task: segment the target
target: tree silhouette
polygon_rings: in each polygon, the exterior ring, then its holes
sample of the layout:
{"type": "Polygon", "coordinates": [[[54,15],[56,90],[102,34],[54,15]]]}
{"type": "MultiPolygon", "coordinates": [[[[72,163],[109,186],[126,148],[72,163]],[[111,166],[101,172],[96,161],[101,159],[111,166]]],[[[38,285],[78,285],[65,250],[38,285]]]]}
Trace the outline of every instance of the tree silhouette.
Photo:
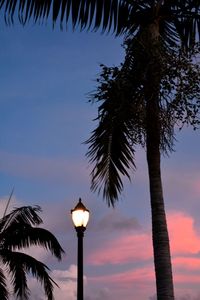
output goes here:
{"type": "Polygon", "coordinates": [[[22,300],[29,299],[30,291],[27,282],[27,274],[29,273],[39,281],[44,288],[45,294],[48,300],[53,300],[53,286],[55,283],[48,273],[49,269],[46,265],[29,255],[19,251],[20,249],[24,250],[34,245],[43,247],[59,260],[61,260],[62,253],[64,252],[56,238],[52,233],[45,229],[38,227],[42,222],[42,220],[37,213],[41,211],[40,206],[33,207],[27,206],[14,209],[11,213],[5,215],[0,221],[0,257],[1,261],[0,272],[0,299],[5,300],[9,300],[9,294],[7,286],[5,270],[11,275],[11,284],[13,287],[13,292],[16,297],[22,300]],[[2,268],[4,264],[5,269],[2,268]]]}
{"type": "MultiPolygon", "coordinates": [[[[135,169],[135,149],[138,144],[146,149],[149,174],[151,203],[154,257],[157,285],[157,293],[158,299],[173,299],[173,287],[169,243],[162,190],[160,166],[160,153],[168,153],[173,150],[175,135],[174,130],[175,126],[182,128],[183,124],[192,125],[195,130],[200,123],[199,119],[200,107],[200,66],[194,62],[194,58],[199,50],[198,45],[191,50],[190,54],[173,49],[167,49],[157,45],[152,51],[155,56],[155,61],[160,55],[162,63],[158,69],[156,63],[150,77],[159,76],[160,85],[155,91],[152,98],[152,91],[149,95],[146,89],[146,75],[151,67],[148,55],[143,49],[143,45],[137,37],[133,39],[127,39],[125,43],[126,55],[124,63],[119,67],[107,67],[102,64],[102,71],[97,81],[97,90],[91,94],[91,101],[99,104],[97,117],[98,123],[96,128],[88,140],[89,148],[87,155],[94,166],[92,173],[92,189],[100,192],[103,188],[103,195],[109,204],[114,206],[123,188],[122,176],[127,176],[130,180],[130,169],[135,169]]],[[[153,81],[150,90],[154,88],[153,81]]]]}

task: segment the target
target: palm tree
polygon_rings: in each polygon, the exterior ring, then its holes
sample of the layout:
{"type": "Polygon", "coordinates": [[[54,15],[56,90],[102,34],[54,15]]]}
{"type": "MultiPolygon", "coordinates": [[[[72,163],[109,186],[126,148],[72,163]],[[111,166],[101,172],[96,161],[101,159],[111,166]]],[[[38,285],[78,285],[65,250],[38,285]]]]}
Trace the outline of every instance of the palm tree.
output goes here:
{"type": "Polygon", "coordinates": [[[146,148],[149,175],[152,218],[153,245],[158,299],[173,299],[173,286],[169,242],[162,189],[160,166],[160,153],[169,154],[173,149],[175,137],[174,129],[175,125],[181,128],[184,124],[192,125],[195,130],[200,124],[199,118],[200,110],[200,67],[194,61],[196,50],[192,49],[190,55],[171,50],[167,53],[165,48],[157,47],[151,52],[162,57],[162,64],[158,67],[155,63],[150,77],[159,76],[160,83],[159,90],[152,84],[149,89],[155,91],[152,97],[146,89],[146,77],[151,66],[148,55],[143,48],[143,44],[139,43],[137,38],[126,40],[126,55],[124,63],[119,67],[107,67],[102,64],[102,71],[97,81],[97,90],[91,94],[91,101],[99,104],[97,119],[98,123],[90,138],[85,142],[89,144],[88,156],[94,165],[92,172],[92,190],[100,192],[103,188],[103,195],[109,205],[114,205],[123,188],[122,176],[126,176],[130,179],[130,169],[135,169],[135,153],[136,145],[141,145],[146,148]]]}
{"type": "Polygon", "coordinates": [[[46,265],[27,254],[17,251],[29,248],[33,245],[40,246],[51,252],[51,254],[59,260],[61,260],[62,253],[64,252],[59,243],[53,234],[47,230],[36,226],[41,225],[42,221],[38,214],[41,210],[39,206],[34,207],[28,206],[17,208],[10,213],[4,216],[0,221],[0,259],[1,263],[0,270],[0,299],[5,300],[9,300],[9,295],[6,278],[6,274],[10,273],[11,283],[13,287],[13,292],[16,297],[23,300],[29,299],[30,291],[27,282],[27,274],[31,274],[41,283],[44,288],[45,294],[48,300],[53,300],[53,286],[55,283],[48,273],[49,269],[46,265]]]}
{"type": "MultiPolygon", "coordinates": [[[[134,42],[127,49],[133,49],[135,45],[142,51],[135,55],[133,60],[134,70],[139,71],[139,77],[133,76],[133,86],[132,91],[140,89],[139,80],[142,80],[143,93],[145,108],[138,106],[138,111],[124,109],[124,118],[132,112],[136,116],[142,112],[145,116],[145,127],[141,127],[140,122],[135,124],[137,128],[145,128],[145,141],[149,174],[152,217],[153,243],[158,300],[165,300],[174,299],[172,273],[169,243],[162,188],[160,164],[160,156],[163,140],[166,136],[162,134],[163,126],[161,122],[160,95],[162,76],[165,64],[162,59],[162,52],[169,53],[170,49],[177,46],[187,52],[200,37],[200,0],[78,0],[6,0],[0,0],[0,6],[4,11],[5,20],[8,24],[13,22],[16,15],[23,25],[32,18],[36,22],[47,19],[51,13],[54,26],[59,19],[61,28],[71,22],[74,28],[98,30],[113,32],[117,35],[124,34],[126,39],[134,42]]],[[[123,151],[112,148],[114,158],[120,158],[115,166],[116,171],[113,175],[113,168],[106,170],[105,163],[109,168],[111,164],[102,159],[102,152],[105,151],[104,146],[95,147],[95,140],[91,138],[90,142],[94,146],[89,153],[93,156],[92,160],[97,161],[97,167],[93,174],[92,187],[94,188],[105,179],[105,195],[109,204],[114,204],[123,185],[119,174],[130,176],[128,172],[129,164],[134,163],[133,158],[134,151],[126,142],[128,136],[131,139],[134,132],[127,132],[127,126],[131,126],[128,121],[125,125],[120,121],[118,141],[124,147],[123,151]],[[125,135],[121,130],[125,128],[125,135]],[[101,173],[102,169],[106,173],[101,173]]],[[[131,62],[131,56],[127,53],[124,70],[128,70],[127,64],[131,62]]],[[[112,143],[112,135],[106,136],[112,143]]],[[[135,101],[140,101],[139,97],[134,97],[135,101]]],[[[182,112],[177,111],[181,118],[182,112]]],[[[142,138],[139,133],[137,139],[142,138]]],[[[177,101],[172,104],[177,106],[177,101]]]]}

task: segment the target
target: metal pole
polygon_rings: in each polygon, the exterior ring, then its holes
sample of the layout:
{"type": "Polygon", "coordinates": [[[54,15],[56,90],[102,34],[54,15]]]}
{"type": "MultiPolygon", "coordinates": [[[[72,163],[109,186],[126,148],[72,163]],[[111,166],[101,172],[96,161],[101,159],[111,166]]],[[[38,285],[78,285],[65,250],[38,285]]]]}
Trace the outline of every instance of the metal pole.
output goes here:
{"type": "Polygon", "coordinates": [[[78,227],[80,228],[75,228],[77,229],[78,245],[78,255],[77,259],[78,263],[77,278],[77,300],[83,300],[83,240],[84,232],[85,228],[83,227],[78,227]]]}

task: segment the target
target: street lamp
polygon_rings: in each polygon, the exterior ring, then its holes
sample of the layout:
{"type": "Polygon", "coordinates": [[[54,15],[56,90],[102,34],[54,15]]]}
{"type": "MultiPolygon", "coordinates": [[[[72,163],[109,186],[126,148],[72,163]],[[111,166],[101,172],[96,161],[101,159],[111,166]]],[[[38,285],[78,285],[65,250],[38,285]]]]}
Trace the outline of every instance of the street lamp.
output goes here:
{"type": "Polygon", "coordinates": [[[78,203],[72,211],[71,209],[72,219],[73,223],[77,233],[78,241],[78,259],[77,257],[78,263],[77,282],[77,300],[83,300],[83,240],[84,232],[86,229],[87,224],[89,220],[89,210],[85,207],[81,201],[81,198],[79,198],[79,202],[78,203]]]}

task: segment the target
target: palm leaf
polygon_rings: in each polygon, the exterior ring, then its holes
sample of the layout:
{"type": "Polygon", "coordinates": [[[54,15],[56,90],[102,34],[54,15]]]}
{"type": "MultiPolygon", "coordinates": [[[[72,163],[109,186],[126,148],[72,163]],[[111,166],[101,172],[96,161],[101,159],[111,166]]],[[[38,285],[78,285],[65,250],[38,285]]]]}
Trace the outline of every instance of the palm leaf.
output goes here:
{"type": "Polygon", "coordinates": [[[104,185],[103,189],[103,193],[104,197],[108,200],[108,204],[114,205],[115,200],[117,199],[119,194],[123,188],[122,181],[119,174],[120,173],[129,177],[130,179],[127,169],[129,169],[129,163],[134,166],[133,156],[134,152],[130,144],[129,139],[129,133],[126,124],[121,121],[120,123],[115,122],[112,120],[110,114],[102,121],[100,121],[99,125],[93,132],[92,137],[86,142],[90,144],[88,154],[87,152],[88,157],[91,157],[91,162],[95,162],[95,166],[92,172],[92,190],[96,190],[100,185],[99,192],[101,189],[102,185],[104,185]]]}
{"type": "Polygon", "coordinates": [[[54,300],[53,293],[53,284],[57,285],[49,275],[47,271],[50,271],[46,265],[32,257],[26,254],[18,252],[14,252],[7,250],[1,250],[0,255],[4,264],[9,268],[9,271],[12,276],[12,281],[14,288],[14,292],[20,300],[25,300],[29,298],[29,294],[30,292],[27,285],[27,281],[26,274],[31,273],[33,277],[34,277],[41,283],[43,287],[48,300],[54,300]]]}
{"type": "MultiPolygon", "coordinates": [[[[42,220],[37,213],[42,209],[38,206],[35,207],[25,206],[13,210],[10,214],[4,216],[0,221],[0,257],[3,264],[4,264],[11,275],[11,282],[14,288],[14,292],[19,299],[24,300],[29,299],[30,292],[27,283],[27,274],[31,273],[43,286],[48,300],[53,300],[53,286],[54,282],[48,273],[49,269],[46,265],[32,257],[24,253],[18,252],[14,252],[14,250],[24,248],[29,248],[31,245],[40,246],[50,251],[52,255],[53,255],[60,260],[61,256],[64,251],[53,234],[44,228],[32,227],[42,223],[42,220]]],[[[4,300],[8,300],[8,294],[6,290],[5,276],[2,270],[0,270],[0,299],[4,300]]]]}
{"type": "Polygon", "coordinates": [[[139,0],[50,0],[0,0],[0,9],[4,10],[4,15],[5,19],[8,24],[13,22],[14,17],[18,16],[20,22],[24,24],[33,18],[34,22],[45,21],[51,16],[54,25],[59,21],[61,29],[65,25],[72,24],[73,28],[88,29],[96,30],[100,28],[102,32],[107,31],[112,31],[116,34],[131,33],[136,33],[138,29],[159,20],[161,29],[160,33],[166,38],[168,43],[174,42],[177,38],[180,39],[184,47],[188,47],[200,39],[200,5],[199,0],[192,0],[188,1],[178,0],[154,1],[150,0],[143,1],[139,0]]]}
{"type": "Polygon", "coordinates": [[[13,287],[14,287],[14,293],[21,299],[27,300],[29,297],[30,292],[27,285],[27,280],[25,271],[23,265],[21,255],[21,253],[14,252],[7,250],[1,250],[0,252],[0,256],[3,263],[4,263],[8,270],[11,275],[13,287]]]}
{"type": "Polygon", "coordinates": [[[87,154],[91,163],[95,164],[91,173],[92,179],[91,189],[100,192],[103,187],[103,195],[109,205],[114,205],[123,188],[123,183],[120,175],[130,178],[129,173],[130,169],[135,169],[134,156],[136,144],[140,143],[143,137],[144,121],[143,109],[144,100],[137,80],[133,81],[133,76],[129,77],[130,73],[126,72],[127,77],[124,77],[124,71],[117,68],[107,68],[103,65],[103,70],[98,80],[99,86],[96,93],[92,95],[94,101],[102,102],[99,108],[99,113],[97,118],[98,124],[96,128],[92,133],[90,138],[85,142],[90,145],[87,154]],[[135,89],[132,88],[135,82],[135,89]]]}
{"type": "Polygon", "coordinates": [[[39,217],[38,212],[42,211],[40,210],[42,209],[38,206],[33,207],[29,206],[24,206],[22,207],[14,209],[11,213],[10,213],[3,217],[0,221],[0,232],[4,230],[10,226],[16,224],[20,223],[21,224],[38,225],[42,223],[42,219],[39,217]]]}
{"type": "Polygon", "coordinates": [[[11,225],[0,234],[0,238],[3,244],[3,248],[12,250],[24,248],[28,248],[33,245],[38,246],[45,248],[51,252],[53,256],[54,256],[58,259],[61,260],[61,256],[64,251],[61,247],[58,241],[54,235],[46,229],[34,227],[28,224],[14,223],[15,224],[11,223],[13,224],[11,225]]]}
{"type": "Polygon", "coordinates": [[[66,23],[71,22],[73,27],[80,26],[82,29],[86,27],[96,29],[102,27],[103,30],[111,28],[116,29],[117,27],[117,23],[118,9],[121,5],[119,0],[75,0],[77,1],[69,0],[18,0],[0,0],[0,5],[1,9],[4,9],[4,13],[5,19],[8,24],[13,22],[16,13],[17,11],[20,22],[24,24],[31,18],[36,22],[39,20],[46,20],[49,16],[51,12],[54,25],[58,19],[62,28],[63,22],[66,23]]]}
{"type": "Polygon", "coordinates": [[[4,218],[6,214],[11,200],[14,190],[14,187],[13,187],[10,195],[7,203],[6,206],[3,216],[4,218]]]}
{"type": "Polygon", "coordinates": [[[198,0],[194,0],[192,1],[179,1],[179,3],[178,8],[176,5],[172,6],[172,11],[173,21],[175,29],[178,34],[183,47],[186,49],[191,48],[194,44],[200,40],[200,3],[198,0]]]}
{"type": "Polygon", "coordinates": [[[7,292],[6,278],[2,269],[0,269],[0,299],[3,300],[7,300],[9,299],[8,290],[7,292]]]}

